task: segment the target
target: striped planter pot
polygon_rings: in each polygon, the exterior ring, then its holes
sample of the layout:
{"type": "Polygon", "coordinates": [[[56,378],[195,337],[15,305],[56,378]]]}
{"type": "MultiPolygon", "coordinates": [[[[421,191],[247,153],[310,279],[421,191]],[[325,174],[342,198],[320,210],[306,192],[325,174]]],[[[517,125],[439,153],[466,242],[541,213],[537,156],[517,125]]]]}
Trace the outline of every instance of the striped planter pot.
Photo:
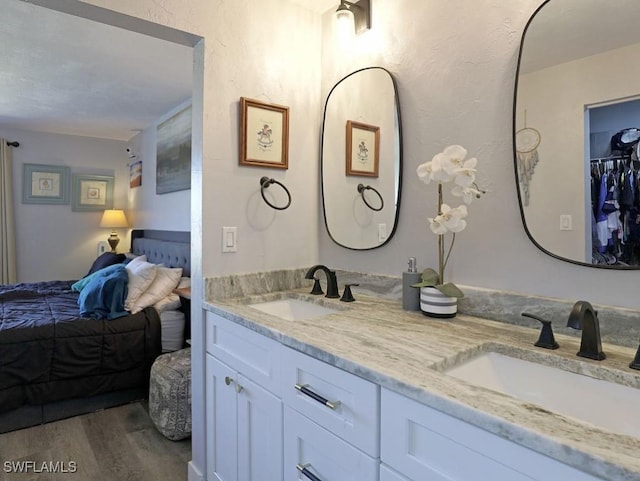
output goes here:
{"type": "Polygon", "coordinates": [[[440,292],[439,290],[433,287],[422,287],[420,293],[420,308],[424,315],[436,318],[452,318],[456,316],[457,312],[458,299],[455,297],[449,297],[440,292]]]}

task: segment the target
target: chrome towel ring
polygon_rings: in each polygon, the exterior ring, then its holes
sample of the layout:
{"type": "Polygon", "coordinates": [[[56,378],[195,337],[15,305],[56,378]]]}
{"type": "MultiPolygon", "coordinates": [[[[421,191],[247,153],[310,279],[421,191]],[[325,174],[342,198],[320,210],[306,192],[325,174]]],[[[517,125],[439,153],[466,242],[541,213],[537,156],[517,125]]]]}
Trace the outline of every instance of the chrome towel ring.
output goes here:
{"type": "Polygon", "coordinates": [[[372,187],[368,185],[358,184],[357,189],[362,198],[364,203],[373,211],[381,211],[384,207],[384,201],[379,191],[372,187]],[[364,190],[371,190],[377,194],[380,200],[380,207],[377,208],[372,206],[367,200],[364,194],[364,190]]]}
{"type": "Polygon", "coordinates": [[[280,182],[274,179],[264,176],[260,178],[261,194],[263,199],[268,205],[274,209],[279,210],[285,210],[290,206],[291,202],[291,195],[288,189],[280,182]],[[288,197],[288,203],[284,206],[277,206],[271,203],[265,196],[265,190],[272,184],[279,184],[286,193],[288,197]]]}

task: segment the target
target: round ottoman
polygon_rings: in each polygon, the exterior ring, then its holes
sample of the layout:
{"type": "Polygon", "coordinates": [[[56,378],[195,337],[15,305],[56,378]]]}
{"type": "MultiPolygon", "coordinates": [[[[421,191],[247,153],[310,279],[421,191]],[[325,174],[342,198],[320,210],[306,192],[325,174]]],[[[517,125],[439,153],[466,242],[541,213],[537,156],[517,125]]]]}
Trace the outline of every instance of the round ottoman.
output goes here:
{"type": "Polygon", "coordinates": [[[187,348],[159,356],[152,366],[150,374],[149,403],[149,414],[156,428],[166,437],[171,440],[180,440],[190,436],[192,427],[191,406],[191,349],[187,348]]]}

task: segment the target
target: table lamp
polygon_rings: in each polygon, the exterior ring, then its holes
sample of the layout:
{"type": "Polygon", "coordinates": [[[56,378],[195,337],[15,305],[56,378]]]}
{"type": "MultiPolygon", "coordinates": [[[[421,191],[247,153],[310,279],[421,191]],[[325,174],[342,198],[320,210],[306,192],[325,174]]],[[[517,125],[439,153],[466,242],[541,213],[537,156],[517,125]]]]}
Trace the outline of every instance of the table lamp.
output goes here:
{"type": "Polygon", "coordinates": [[[117,228],[124,228],[128,227],[127,220],[123,210],[113,209],[108,209],[104,211],[100,224],[100,227],[105,228],[111,228],[112,230],[111,234],[107,241],[111,248],[111,252],[116,252],[116,248],[120,240],[115,230],[117,228]]]}

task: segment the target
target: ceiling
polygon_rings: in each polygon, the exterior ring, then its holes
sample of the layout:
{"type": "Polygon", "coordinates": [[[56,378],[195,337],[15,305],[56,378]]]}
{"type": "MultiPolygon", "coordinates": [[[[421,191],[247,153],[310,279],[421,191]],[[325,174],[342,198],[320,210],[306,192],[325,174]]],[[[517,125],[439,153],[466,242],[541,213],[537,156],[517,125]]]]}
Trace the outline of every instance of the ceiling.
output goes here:
{"type": "MultiPolygon", "coordinates": [[[[3,20],[0,24],[0,127],[121,140],[126,141],[192,96],[192,48],[47,9],[21,0],[0,0],[3,20]]],[[[318,14],[338,5],[338,0],[290,0],[318,14]]]]}
{"type": "Polygon", "coordinates": [[[0,127],[122,140],[126,141],[165,114],[190,98],[192,87],[192,49],[187,47],[58,12],[18,0],[0,0],[3,20],[0,24],[0,127]]]}
{"type": "Polygon", "coordinates": [[[609,0],[551,0],[537,13],[526,32],[521,73],[526,73],[640,42],[640,29],[638,29],[638,0],[617,0],[613,3],[609,0]]]}

